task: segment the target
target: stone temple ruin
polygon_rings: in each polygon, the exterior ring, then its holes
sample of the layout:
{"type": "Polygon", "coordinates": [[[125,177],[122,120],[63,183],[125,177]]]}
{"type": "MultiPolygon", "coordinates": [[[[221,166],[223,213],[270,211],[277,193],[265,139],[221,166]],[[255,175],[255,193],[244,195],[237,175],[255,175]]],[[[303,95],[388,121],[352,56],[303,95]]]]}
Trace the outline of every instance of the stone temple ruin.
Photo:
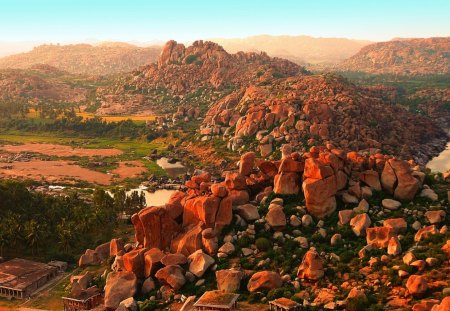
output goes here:
{"type": "Polygon", "coordinates": [[[17,258],[0,264],[0,296],[22,299],[30,297],[34,292],[49,282],[49,281],[57,276],[58,272],[65,268],[59,262],[41,263],[17,258]]]}

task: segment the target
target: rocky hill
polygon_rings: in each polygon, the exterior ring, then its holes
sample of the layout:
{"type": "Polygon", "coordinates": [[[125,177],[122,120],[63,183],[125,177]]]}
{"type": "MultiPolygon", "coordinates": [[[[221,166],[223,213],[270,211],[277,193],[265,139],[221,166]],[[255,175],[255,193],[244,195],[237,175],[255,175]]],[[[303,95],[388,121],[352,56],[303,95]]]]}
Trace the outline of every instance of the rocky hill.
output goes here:
{"type": "Polygon", "coordinates": [[[35,64],[47,64],[70,73],[76,74],[99,75],[105,75],[131,71],[139,67],[156,61],[161,50],[159,46],[143,48],[124,43],[106,43],[95,46],[87,44],[61,45],[43,45],[36,47],[30,52],[13,55],[8,56],[0,59],[0,68],[12,68],[25,69],[35,64]]]}
{"type": "MultiPolygon", "coordinates": [[[[269,301],[291,306],[307,306],[309,310],[365,310],[406,309],[444,311],[450,307],[450,297],[446,297],[449,285],[450,234],[448,230],[448,193],[434,190],[426,184],[426,175],[411,161],[407,162],[374,152],[345,152],[337,148],[313,147],[303,155],[283,147],[283,158],[277,161],[256,160],[253,152],[243,154],[239,162],[239,170],[223,172],[223,178],[214,181],[208,172],[199,173],[186,182],[185,192],[176,191],[165,205],[146,207],[131,217],[135,236],[126,243],[121,236],[87,251],[78,259],[81,268],[108,262],[107,272],[96,278],[105,278],[104,306],[110,310],[135,309],[161,309],[167,307],[186,310],[197,300],[210,305],[221,303],[235,292],[240,294],[239,306],[247,310],[265,310],[269,301]]],[[[72,295],[82,296],[94,276],[90,271],[72,278],[72,295]]]]}
{"type": "Polygon", "coordinates": [[[341,38],[316,38],[308,36],[282,36],[260,35],[243,38],[235,38],[229,39],[219,38],[211,40],[223,46],[228,52],[233,53],[241,51],[263,51],[274,57],[279,57],[284,58],[299,64],[335,64],[340,62],[356,53],[363,47],[373,42],[362,40],[356,40],[341,38]]]}
{"type": "Polygon", "coordinates": [[[102,107],[97,112],[102,113],[109,113],[138,112],[149,108],[156,112],[176,111],[178,105],[188,100],[195,103],[204,105],[234,89],[252,83],[263,83],[267,84],[279,77],[290,76],[307,73],[303,68],[287,60],[269,57],[266,53],[247,53],[241,52],[231,55],[216,43],[205,41],[197,41],[188,47],[170,40],[163,48],[157,63],[148,65],[127,75],[120,77],[112,87],[99,89],[98,93],[103,102],[102,107]]]}
{"type": "Polygon", "coordinates": [[[58,102],[80,102],[85,100],[88,92],[87,89],[76,82],[79,78],[51,66],[47,65],[35,65],[28,69],[0,69],[0,100],[24,101],[32,103],[48,100],[58,102]]]}
{"type": "Polygon", "coordinates": [[[442,74],[450,74],[450,37],[443,37],[441,38],[411,39],[405,40],[396,40],[376,43],[363,47],[358,53],[341,63],[339,67],[344,70],[353,71],[358,71],[372,73],[385,73],[415,75],[442,74]]]}
{"type": "Polygon", "coordinates": [[[413,104],[413,108],[426,115],[433,119],[435,123],[440,125],[443,128],[450,128],[450,88],[427,88],[416,91],[412,94],[408,95],[407,99],[413,104]]]}
{"type": "Polygon", "coordinates": [[[274,81],[269,85],[254,85],[237,90],[220,100],[209,109],[200,129],[202,140],[217,138],[228,141],[228,148],[234,150],[255,150],[264,157],[271,155],[281,145],[287,143],[299,151],[306,151],[310,145],[330,143],[341,148],[359,150],[370,148],[378,148],[388,153],[407,158],[413,158],[423,165],[431,157],[442,150],[447,138],[445,133],[427,118],[410,113],[403,107],[394,104],[381,97],[376,89],[367,89],[353,85],[338,75],[321,75],[319,76],[309,76],[291,77],[274,81]]]}

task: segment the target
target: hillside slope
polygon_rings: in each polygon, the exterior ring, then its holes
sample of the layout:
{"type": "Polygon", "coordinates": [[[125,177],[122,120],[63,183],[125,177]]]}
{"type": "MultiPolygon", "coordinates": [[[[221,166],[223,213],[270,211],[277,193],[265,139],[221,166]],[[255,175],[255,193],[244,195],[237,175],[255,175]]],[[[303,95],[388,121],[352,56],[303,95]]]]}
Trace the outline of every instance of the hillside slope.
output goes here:
{"type": "Polygon", "coordinates": [[[331,75],[292,77],[275,81],[271,85],[260,86],[254,85],[232,93],[212,106],[207,113],[200,131],[204,141],[215,137],[228,140],[228,148],[235,150],[248,150],[257,151],[264,157],[273,153],[283,144],[289,143],[294,150],[305,151],[312,145],[324,145],[329,143],[340,148],[358,150],[369,148],[378,148],[387,153],[406,158],[413,158],[420,163],[424,163],[434,154],[442,149],[446,141],[446,134],[427,118],[413,114],[400,106],[388,103],[374,91],[355,86],[340,76],[331,75]]]}
{"type": "Polygon", "coordinates": [[[88,92],[87,88],[79,83],[79,78],[68,73],[47,65],[35,65],[27,69],[0,69],[0,101],[8,100],[13,101],[35,103],[43,101],[64,102],[80,102],[86,99],[88,92]]]}
{"type": "Polygon", "coordinates": [[[222,47],[215,43],[206,41],[196,41],[191,46],[187,47],[174,41],[169,41],[165,45],[157,62],[120,77],[113,86],[99,89],[97,94],[102,101],[102,106],[97,112],[101,114],[122,113],[137,113],[149,109],[155,112],[174,112],[180,104],[187,102],[196,104],[204,107],[213,101],[218,99],[236,88],[253,83],[268,83],[278,77],[292,76],[307,73],[303,68],[287,60],[269,57],[266,53],[245,53],[229,54],[222,47]]]}
{"type": "Polygon", "coordinates": [[[50,65],[62,70],[75,74],[104,75],[131,71],[143,65],[156,61],[161,50],[159,46],[143,48],[124,43],[105,43],[97,46],[86,44],[60,45],[43,45],[36,47],[30,52],[13,55],[8,56],[0,59],[0,68],[13,68],[24,69],[36,64],[45,64],[50,65]]]}
{"type": "Polygon", "coordinates": [[[434,74],[450,74],[450,37],[443,37],[441,38],[411,39],[405,40],[397,40],[385,42],[375,43],[362,48],[358,53],[346,60],[340,65],[340,69],[351,71],[358,71],[372,73],[382,73],[405,74],[415,75],[434,74]]]}

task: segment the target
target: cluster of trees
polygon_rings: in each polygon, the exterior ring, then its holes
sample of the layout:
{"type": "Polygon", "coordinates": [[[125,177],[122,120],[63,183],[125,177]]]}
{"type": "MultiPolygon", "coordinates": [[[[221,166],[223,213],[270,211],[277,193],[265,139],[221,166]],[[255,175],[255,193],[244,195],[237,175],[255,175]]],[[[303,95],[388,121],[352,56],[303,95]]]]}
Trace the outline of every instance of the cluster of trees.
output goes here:
{"type": "Polygon", "coordinates": [[[76,115],[74,108],[63,112],[62,117],[53,119],[51,122],[39,122],[32,119],[23,118],[5,119],[0,120],[0,128],[24,131],[42,132],[58,132],[67,135],[75,135],[87,137],[104,137],[127,138],[132,138],[145,137],[149,140],[155,139],[158,135],[155,131],[143,124],[138,124],[130,120],[124,120],[116,122],[107,122],[98,117],[87,119],[76,115]]]}
{"type": "Polygon", "coordinates": [[[29,111],[27,102],[24,100],[20,100],[2,99],[4,100],[0,100],[0,117],[3,118],[9,118],[12,116],[19,115],[23,118],[28,112],[29,111]]]}
{"type": "Polygon", "coordinates": [[[70,261],[75,259],[73,255],[81,253],[85,249],[109,240],[118,224],[120,214],[138,210],[145,205],[145,200],[136,195],[130,198],[126,196],[123,190],[117,192],[114,198],[103,190],[95,190],[91,199],[80,198],[76,193],[65,196],[54,196],[30,191],[23,183],[16,181],[1,181],[0,186],[0,251],[0,256],[30,256],[48,259],[62,259],[70,261]]]}

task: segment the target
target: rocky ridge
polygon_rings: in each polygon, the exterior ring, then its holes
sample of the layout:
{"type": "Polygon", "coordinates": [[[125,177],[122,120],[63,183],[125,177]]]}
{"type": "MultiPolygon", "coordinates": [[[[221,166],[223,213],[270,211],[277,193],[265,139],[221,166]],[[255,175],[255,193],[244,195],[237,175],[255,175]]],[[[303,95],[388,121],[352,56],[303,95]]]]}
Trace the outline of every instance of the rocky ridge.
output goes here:
{"type": "Polygon", "coordinates": [[[85,101],[88,93],[86,88],[79,86],[74,86],[66,80],[75,78],[66,72],[58,70],[58,69],[48,65],[38,64],[26,69],[0,69],[0,99],[5,100],[24,100],[32,103],[49,100],[59,102],[59,101],[68,102],[80,102],[85,101]]]}
{"type": "Polygon", "coordinates": [[[413,75],[446,74],[450,74],[450,37],[442,37],[440,38],[413,39],[397,40],[375,43],[364,47],[356,54],[343,62],[339,66],[340,69],[351,71],[357,71],[380,74],[385,73],[413,75]]]}
{"type": "Polygon", "coordinates": [[[413,161],[408,162],[377,153],[345,152],[330,145],[326,147],[313,147],[306,153],[291,152],[290,147],[282,147],[282,160],[274,161],[256,159],[255,153],[249,152],[241,156],[238,171],[223,172],[222,180],[213,181],[207,171],[196,175],[186,182],[187,191],[175,193],[165,205],[145,208],[131,218],[135,231],[135,243],[125,245],[117,239],[86,252],[80,259],[80,266],[96,263],[110,256],[116,258],[106,279],[105,303],[108,308],[114,309],[139,292],[144,295],[153,289],[153,299],[170,302],[181,293],[189,295],[189,284],[194,284],[201,292],[212,286],[231,292],[240,291],[241,283],[247,281],[245,299],[264,302],[282,296],[299,301],[306,307],[332,309],[351,305],[384,304],[397,307],[409,307],[427,303],[431,296],[437,309],[449,305],[440,290],[450,286],[449,281],[442,277],[449,272],[448,198],[439,197],[425,182],[425,175],[413,161]],[[418,197],[427,198],[433,207],[424,208],[408,203],[418,197]],[[427,252],[427,246],[432,240],[433,252],[427,252]],[[121,283],[128,284],[121,289],[116,285],[121,283]]]}
{"type": "Polygon", "coordinates": [[[230,92],[233,88],[247,85],[252,82],[267,83],[279,76],[289,76],[307,73],[303,68],[289,61],[270,57],[263,53],[243,53],[229,54],[220,46],[215,43],[206,41],[196,41],[191,46],[187,47],[174,41],[169,41],[164,46],[157,62],[135,71],[130,74],[119,77],[113,86],[98,89],[98,95],[103,104],[98,112],[102,113],[114,111],[137,111],[151,107],[156,113],[171,107],[173,112],[179,104],[189,103],[204,106],[230,92]]]}
{"type": "Polygon", "coordinates": [[[250,150],[258,152],[261,156],[266,157],[272,154],[283,144],[288,143],[297,151],[305,151],[312,145],[330,143],[338,147],[351,150],[361,150],[369,148],[381,149],[388,154],[393,154],[406,159],[413,158],[423,165],[444,147],[447,140],[446,134],[428,119],[411,113],[399,106],[386,101],[374,90],[355,86],[340,76],[327,74],[328,75],[291,77],[277,80],[268,85],[253,85],[233,92],[216,103],[209,109],[199,131],[203,141],[216,138],[225,140],[230,150],[250,150]]]}
{"type": "Polygon", "coordinates": [[[87,44],[57,45],[42,45],[34,48],[32,51],[8,56],[0,59],[0,68],[6,68],[25,69],[37,64],[46,64],[74,74],[93,75],[105,75],[131,71],[139,67],[157,60],[157,58],[161,50],[160,47],[150,47],[142,48],[129,44],[112,42],[94,46],[87,44]]]}

